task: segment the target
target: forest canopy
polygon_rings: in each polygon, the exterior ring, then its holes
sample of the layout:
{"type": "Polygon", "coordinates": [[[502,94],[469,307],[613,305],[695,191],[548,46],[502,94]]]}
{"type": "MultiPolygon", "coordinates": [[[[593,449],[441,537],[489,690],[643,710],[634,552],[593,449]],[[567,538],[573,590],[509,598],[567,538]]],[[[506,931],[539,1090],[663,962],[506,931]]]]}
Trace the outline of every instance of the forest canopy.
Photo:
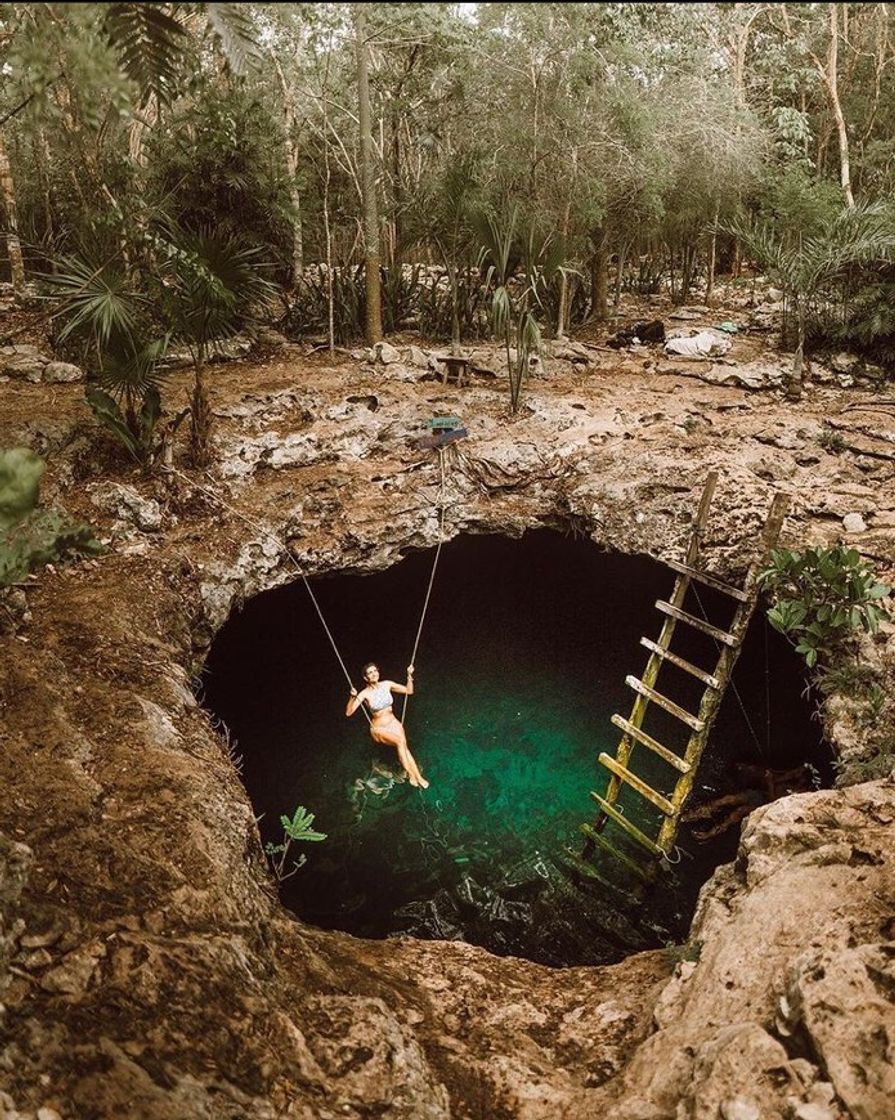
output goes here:
{"type": "Polygon", "coordinates": [[[18,288],[43,275],[88,278],[102,277],[106,313],[115,318],[109,291],[150,301],[156,328],[166,284],[152,293],[152,277],[183,287],[182,262],[212,251],[221,269],[234,253],[258,263],[307,328],[328,329],[340,340],[401,325],[412,288],[426,285],[421,266],[442,266],[452,280],[450,307],[431,292],[416,309],[433,335],[472,327],[478,295],[469,270],[497,264],[487,229],[508,249],[504,269],[561,278],[538,289],[546,330],[605,316],[614,290],[669,291],[673,300],[710,296],[715,273],[736,272],[745,253],[792,289],[787,253],[818,251],[833,285],[800,291],[819,321],[856,341],[893,340],[890,198],[895,186],[895,47],[889,4],[630,3],[394,4],[9,4],[0,7],[0,277],[18,288]],[[829,241],[850,211],[866,236],[856,270],[829,241]]]}

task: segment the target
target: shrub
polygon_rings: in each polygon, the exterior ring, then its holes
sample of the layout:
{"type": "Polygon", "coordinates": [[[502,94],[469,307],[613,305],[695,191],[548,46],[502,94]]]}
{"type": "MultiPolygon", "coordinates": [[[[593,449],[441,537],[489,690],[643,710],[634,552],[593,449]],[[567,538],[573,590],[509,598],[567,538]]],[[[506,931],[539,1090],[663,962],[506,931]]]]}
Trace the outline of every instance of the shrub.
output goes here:
{"type": "Polygon", "coordinates": [[[40,479],[45,469],[43,461],[29,449],[17,448],[0,452],[0,587],[5,587],[24,579],[33,568],[77,555],[97,555],[103,550],[88,524],[72,520],[58,510],[37,510],[40,479]]]}
{"type": "Polygon", "coordinates": [[[891,594],[890,586],[877,581],[871,565],[862,559],[857,551],[838,546],[829,549],[816,547],[802,551],[776,550],[771,554],[771,565],[758,576],[761,584],[775,600],[767,615],[771,624],[791,640],[810,668],[816,667],[819,660],[827,657],[858,629],[874,634],[880,621],[889,616],[879,603],[891,594]]]}

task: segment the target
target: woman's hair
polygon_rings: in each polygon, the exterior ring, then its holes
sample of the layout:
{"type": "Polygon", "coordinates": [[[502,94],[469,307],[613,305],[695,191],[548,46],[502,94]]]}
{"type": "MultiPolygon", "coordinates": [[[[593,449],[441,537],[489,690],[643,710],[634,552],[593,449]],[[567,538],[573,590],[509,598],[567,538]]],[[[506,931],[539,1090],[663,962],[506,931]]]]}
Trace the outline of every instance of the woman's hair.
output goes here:
{"type": "Polygon", "coordinates": [[[365,678],[369,669],[372,668],[378,668],[377,663],[372,661],[365,664],[362,669],[362,676],[365,678]]]}

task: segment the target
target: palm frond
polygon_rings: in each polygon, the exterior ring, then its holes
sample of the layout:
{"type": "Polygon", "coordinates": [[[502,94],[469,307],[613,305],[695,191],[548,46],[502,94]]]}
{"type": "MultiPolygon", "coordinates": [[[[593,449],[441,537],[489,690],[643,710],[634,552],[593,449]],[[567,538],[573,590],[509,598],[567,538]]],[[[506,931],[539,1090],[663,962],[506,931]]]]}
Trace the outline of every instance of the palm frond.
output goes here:
{"type": "Polygon", "coordinates": [[[260,51],[253,27],[251,15],[247,5],[236,3],[206,3],[204,6],[208,24],[217,43],[232,72],[237,75],[242,75],[257,61],[260,51]]]}
{"type": "Polygon", "coordinates": [[[144,398],[144,403],[149,390],[157,391],[168,372],[158,368],[158,364],[166,353],[170,340],[169,336],[147,342],[138,341],[128,338],[112,338],[102,357],[102,366],[98,376],[99,383],[118,399],[129,399],[144,398]]]}
{"type": "Polygon", "coordinates": [[[185,29],[164,5],[152,3],[112,3],[106,6],[105,31],[125,73],[138,84],[145,100],[153,94],[163,101],[169,100],[175,87],[184,54],[186,39],[185,29]]]}
{"type": "Polygon", "coordinates": [[[112,261],[97,265],[87,257],[60,257],[57,272],[43,277],[62,299],[64,305],[58,314],[64,321],[58,337],[61,342],[73,335],[89,335],[99,348],[103,349],[114,335],[129,336],[135,331],[141,307],[145,300],[130,289],[125,271],[112,261]]]}
{"type": "Polygon", "coordinates": [[[206,228],[191,232],[169,223],[162,231],[156,243],[168,259],[173,281],[169,292],[170,314],[175,333],[194,344],[204,346],[214,338],[228,337],[238,332],[256,305],[267,303],[276,292],[276,286],[268,279],[269,265],[259,248],[246,245],[233,233],[206,228]]]}

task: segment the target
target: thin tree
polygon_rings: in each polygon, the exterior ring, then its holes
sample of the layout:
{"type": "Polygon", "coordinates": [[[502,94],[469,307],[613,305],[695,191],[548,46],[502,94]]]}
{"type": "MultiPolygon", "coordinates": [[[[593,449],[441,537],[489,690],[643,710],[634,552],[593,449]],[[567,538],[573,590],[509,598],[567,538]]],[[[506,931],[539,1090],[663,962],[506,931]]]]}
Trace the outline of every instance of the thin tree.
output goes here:
{"type": "Polygon", "coordinates": [[[365,290],[366,298],[365,331],[367,344],[373,346],[382,339],[381,295],[380,286],[380,243],[376,177],[374,168],[369,80],[369,58],[364,5],[356,4],[353,9],[355,30],[360,133],[365,255],[365,290]]]}
{"type": "Polygon", "coordinates": [[[11,281],[15,295],[20,295],[24,292],[25,280],[24,263],[18,231],[16,196],[14,182],[2,135],[0,135],[0,196],[5,214],[5,234],[11,281]]]}

